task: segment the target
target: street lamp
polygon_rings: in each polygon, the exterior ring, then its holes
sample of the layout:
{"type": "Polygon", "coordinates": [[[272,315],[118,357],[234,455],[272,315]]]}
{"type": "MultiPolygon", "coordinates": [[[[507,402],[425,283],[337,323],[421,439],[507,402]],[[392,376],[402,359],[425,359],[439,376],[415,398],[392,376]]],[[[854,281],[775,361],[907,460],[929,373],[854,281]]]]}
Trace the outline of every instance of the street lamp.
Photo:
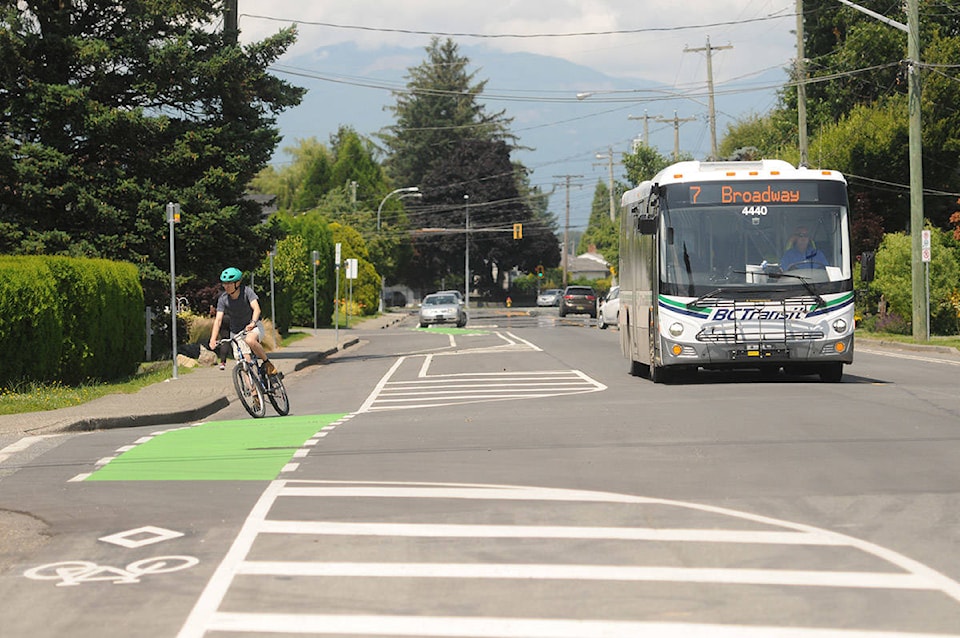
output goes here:
{"type": "Polygon", "coordinates": [[[392,191],[386,195],[378,206],[377,217],[377,231],[379,232],[381,228],[381,213],[383,206],[388,199],[392,196],[399,193],[419,193],[419,187],[415,186],[410,187],[399,188],[392,191]]]}
{"type": "MultiPolygon", "coordinates": [[[[422,197],[419,187],[415,186],[401,188],[395,189],[386,195],[379,204],[377,212],[377,233],[381,228],[381,212],[385,203],[391,196],[402,193],[401,197],[410,196],[422,197]]],[[[385,277],[381,274],[381,289],[378,312],[384,312],[385,277]]]]}

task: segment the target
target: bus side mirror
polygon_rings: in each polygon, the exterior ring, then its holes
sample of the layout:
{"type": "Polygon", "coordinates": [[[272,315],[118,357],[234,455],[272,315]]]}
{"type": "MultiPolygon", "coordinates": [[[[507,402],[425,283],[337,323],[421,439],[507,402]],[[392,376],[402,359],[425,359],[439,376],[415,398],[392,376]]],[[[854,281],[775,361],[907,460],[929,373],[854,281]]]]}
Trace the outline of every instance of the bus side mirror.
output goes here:
{"type": "Polygon", "coordinates": [[[870,282],[874,280],[875,274],[875,252],[872,251],[862,252],[860,260],[861,268],[861,274],[860,278],[862,282],[870,282]]]}
{"type": "Polygon", "coordinates": [[[640,235],[652,235],[656,233],[658,220],[656,216],[646,216],[637,218],[637,230],[640,235]]]}

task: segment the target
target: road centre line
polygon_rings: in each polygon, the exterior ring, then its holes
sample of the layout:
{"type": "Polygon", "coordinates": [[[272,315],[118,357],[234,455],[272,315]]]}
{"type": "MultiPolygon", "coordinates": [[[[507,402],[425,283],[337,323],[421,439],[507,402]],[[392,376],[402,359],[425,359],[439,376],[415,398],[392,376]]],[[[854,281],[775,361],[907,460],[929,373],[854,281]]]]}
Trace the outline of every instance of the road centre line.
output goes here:
{"type": "Polygon", "coordinates": [[[880,631],[746,625],[712,625],[699,623],[589,620],[563,620],[485,617],[480,618],[429,616],[238,613],[218,612],[211,618],[210,631],[329,635],[377,635],[435,637],[466,636],[477,638],[579,638],[585,636],[603,636],[613,638],[633,638],[637,636],[655,636],[659,638],[783,638],[952,638],[943,634],[895,633],[880,631]]]}

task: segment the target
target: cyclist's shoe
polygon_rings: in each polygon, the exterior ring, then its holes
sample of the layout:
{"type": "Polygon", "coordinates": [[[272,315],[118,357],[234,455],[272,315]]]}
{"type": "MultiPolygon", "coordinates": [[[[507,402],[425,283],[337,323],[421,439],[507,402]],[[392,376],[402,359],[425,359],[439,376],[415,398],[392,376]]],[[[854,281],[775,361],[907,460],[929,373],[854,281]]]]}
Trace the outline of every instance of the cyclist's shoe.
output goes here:
{"type": "Polygon", "coordinates": [[[278,370],[270,360],[267,360],[262,367],[263,373],[268,376],[274,376],[278,374],[278,370]]]}

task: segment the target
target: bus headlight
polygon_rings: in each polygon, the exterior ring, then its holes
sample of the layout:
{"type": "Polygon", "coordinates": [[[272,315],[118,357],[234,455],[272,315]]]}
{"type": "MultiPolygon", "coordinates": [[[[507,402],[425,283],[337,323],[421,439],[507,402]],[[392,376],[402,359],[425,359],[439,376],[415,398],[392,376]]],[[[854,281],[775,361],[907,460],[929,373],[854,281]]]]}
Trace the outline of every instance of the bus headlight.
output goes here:
{"type": "Polygon", "coordinates": [[[675,322],[669,326],[669,333],[674,337],[678,337],[683,334],[684,328],[682,324],[678,322],[675,322]]]}
{"type": "Polygon", "coordinates": [[[840,317],[833,322],[832,326],[835,332],[839,334],[844,334],[847,329],[847,324],[845,320],[840,317]]]}

